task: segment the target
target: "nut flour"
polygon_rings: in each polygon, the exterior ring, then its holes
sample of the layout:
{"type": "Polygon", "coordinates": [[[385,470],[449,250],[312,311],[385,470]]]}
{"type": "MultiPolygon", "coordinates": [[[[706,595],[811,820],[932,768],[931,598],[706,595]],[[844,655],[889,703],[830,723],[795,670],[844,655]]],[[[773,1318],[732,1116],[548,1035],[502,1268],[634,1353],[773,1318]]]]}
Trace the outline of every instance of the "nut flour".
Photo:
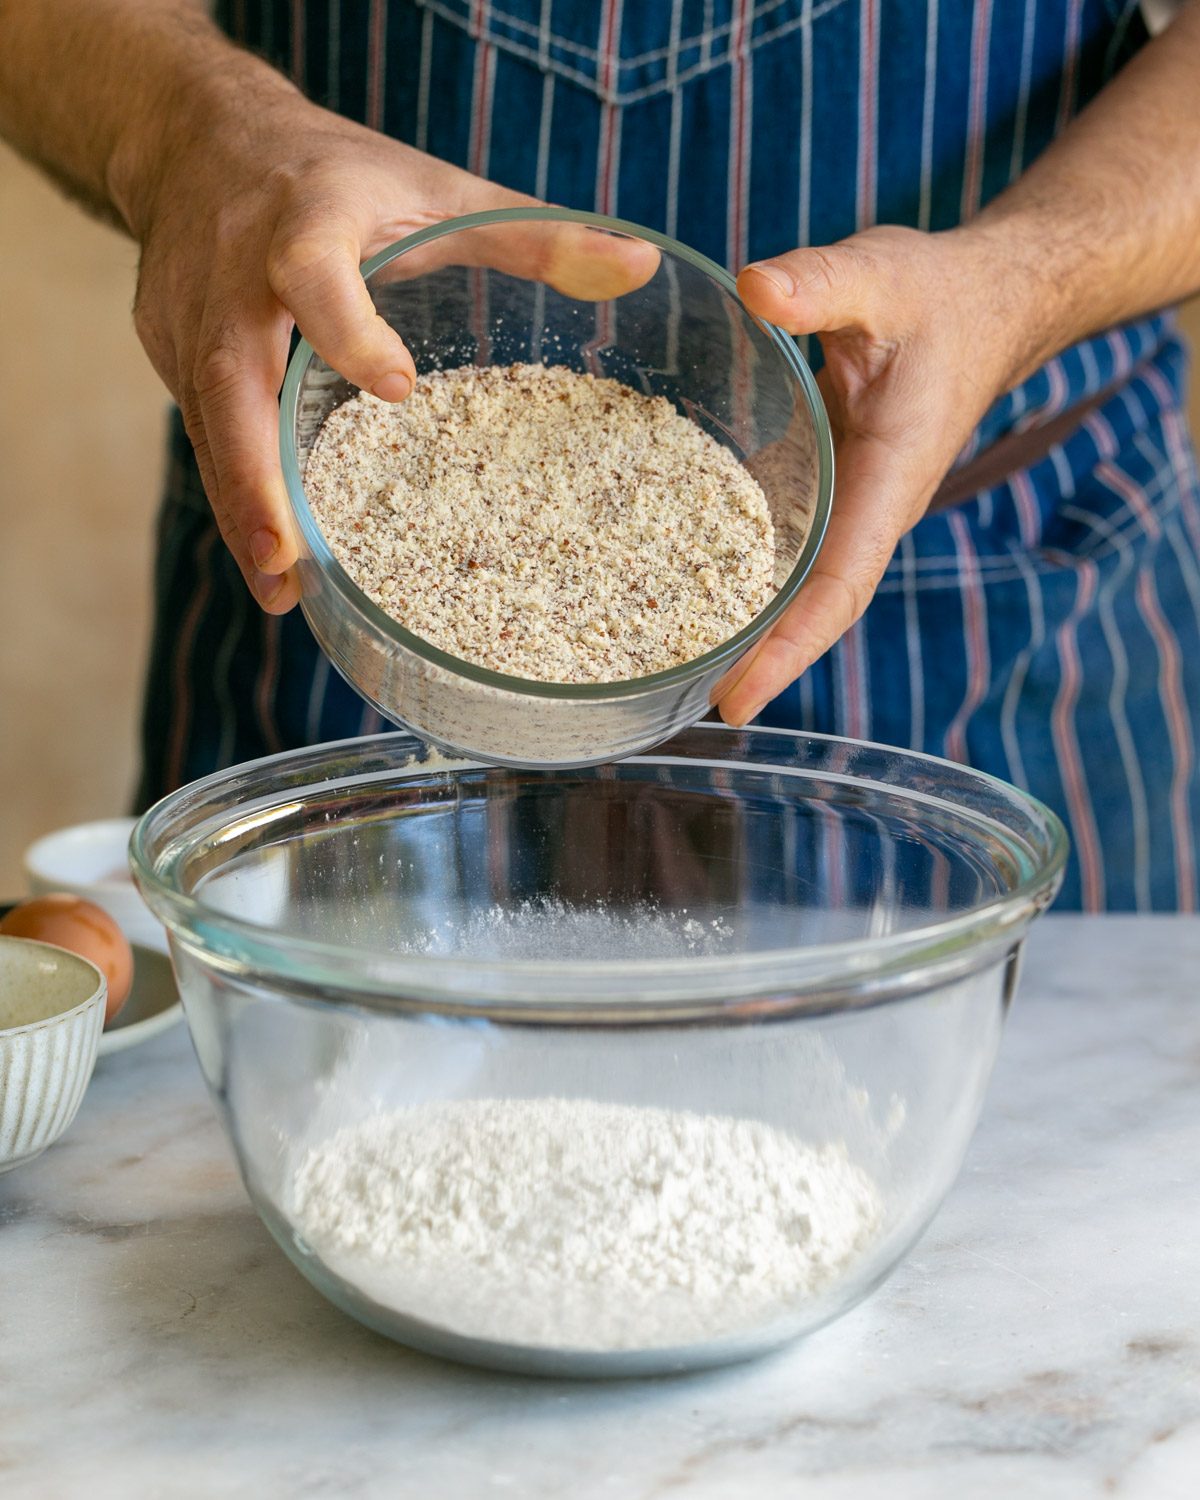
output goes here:
{"type": "Polygon", "coordinates": [[[377,1113],[332,1135],[300,1157],[292,1179],[291,1214],[296,1231],[337,1275],[382,1306],[476,1339],[520,1345],[597,1351],[680,1346],[746,1333],[827,1290],[858,1260],[881,1226],[882,1208],[876,1186],[839,1145],[812,1146],[762,1122],[655,1108],[551,1098],[453,1101],[377,1113]]]}
{"type": "Polygon", "coordinates": [[[406,628],[451,655],[508,675],[565,684],[636,679],[694,659],[731,638],[761,611],[774,591],[775,545],[772,521],[762,488],[735,455],[661,397],[648,397],[618,382],[558,367],[519,364],[508,367],[466,367],[423,375],[409,399],[395,406],[362,392],[328,414],[308,458],[304,480],[311,508],[335,555],[365,594],[406,628]]]}

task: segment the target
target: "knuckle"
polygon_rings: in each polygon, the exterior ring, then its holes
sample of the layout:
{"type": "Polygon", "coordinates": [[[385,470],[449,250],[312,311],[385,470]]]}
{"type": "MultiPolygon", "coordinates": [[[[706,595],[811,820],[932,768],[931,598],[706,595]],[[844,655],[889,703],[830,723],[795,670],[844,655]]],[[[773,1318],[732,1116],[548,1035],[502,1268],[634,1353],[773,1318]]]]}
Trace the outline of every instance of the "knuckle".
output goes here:
{"type": "Polygon", "coordinates": [[[823,609],[829,638],[835,638],[861,618],[873,596],[879,575],[873,575],[868,566],[863,566],[849,574],[827,571],[820,575],[826,586],[826,596],[823,609]]]}
{"type": "Polygon", "coordinates": [[[177,375],[177,368],[174,343],[170,331],[164,327],[158,315],[150,310],[143,299],[139,298],[134,304],[132,318],[135,334],[154,368],[167,385],[173,389],[177,375]]]}
{"type": "Polygon", "coordinates": [[[799,282],[809,290],[833,291],[841,287],[845,279],[844,269],[839,258],[821,247],[811,247],[805,252],[800,268],[799,282]]]}
{"type": "Polygon", "coordinates": [[[153,342],[157,342],[158,332],[158,319],[149,309],[146,298],[140,291],[135,299],[132,312],[134,329],[141,342],[148,347],[153,342]]]}
{"type": "Polygon", "coordinates": [[[382,319],[377,318],[365,325],[357,325],[351,330],[346,330],[340,340],[339,359],[362,378],[384,373],[394,365],[395,359],[389,360],[380,350],[380,335],[385,335],[390,331],[382,319]]]}
{"type": "Polygon", "coordinates": [[[830,603],[829,614],[832,622],[838,633],[847,628],[859,617],[865,606],[861,585],[856,578],[847,577],[840,574],[831,574],[827,576],[832,587],[832,597],[830,603]]]}
{"type": "Polygon", "coordinates": [[[210,503],[219,532],[226,546],[240,562],[240,532],[229,510],[210,497],[210,503]]]}
{"type": "Polygon", "coordinates": [[[201,349],[197,355],[193,371],[193,385],[197,395],[203,401],[218,398],[229,390],[238,379],[242,366],[242,360],[237,350],[228,342],[223,341],[201,349]]]}
{"type": "Polygon", "coordinates": [[[857,622],[863,615],[872,600],[887,563],[887,556],[878,557],[873,555],[867,557],[860,568],[846,580],[846,585],[850,607],[851,623],[857,622]]]}
{"type": "Polygon", "coordinates": [[[276,239],[269,248],[266,269],[269,285],[282,299],[322,281],[343,252],[343,243],[328,233],[311,229],[276,239]]]}
{"type": "Polygon", "coordinates": [[[180,398],[180,410],[186,434],[199,456],[207,455],[207,442],[204,424],[198,406],[192,397],[186,394],[180,398]]]}

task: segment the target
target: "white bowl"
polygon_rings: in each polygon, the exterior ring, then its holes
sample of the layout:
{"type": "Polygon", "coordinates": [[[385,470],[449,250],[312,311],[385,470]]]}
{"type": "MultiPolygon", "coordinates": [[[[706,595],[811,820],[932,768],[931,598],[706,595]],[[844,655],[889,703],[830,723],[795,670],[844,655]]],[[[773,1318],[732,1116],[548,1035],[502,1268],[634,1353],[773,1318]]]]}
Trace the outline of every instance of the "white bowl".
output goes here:
{"type": "Polygon", "coordinates": [[[167,953],[165,930],[150,912],[129,875],[127,849],[135,818],[114,818],[65,827],[40,838],[25,851],[24,868],[30,893],[36,895],[62,891],[84,897],[104,909],[117,921],[131,944],[167,953]]]}
{"type": "Polygon", "coordinates": [[[90,961],[56,947],[28,939],[0,936],[0,1173],[33,1159],[63,1134],[74,1119],[94,1067],[104,1015],[108,984],[100,970],[90,961]]]}

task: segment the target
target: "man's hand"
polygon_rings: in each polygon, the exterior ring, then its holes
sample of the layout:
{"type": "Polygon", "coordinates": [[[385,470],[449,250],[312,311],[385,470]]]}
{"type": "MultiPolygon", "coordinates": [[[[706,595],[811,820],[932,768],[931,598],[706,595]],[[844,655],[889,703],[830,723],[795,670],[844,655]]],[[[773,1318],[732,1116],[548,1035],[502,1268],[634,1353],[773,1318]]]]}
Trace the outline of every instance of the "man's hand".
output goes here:
{"type": "Polygon", "coordinates": [[[932,235],[896,228],[876,228],[824,249],[802,249],[742,270],[738,289],[750,310],[794,333],[819,334],[827,365],[819,381],[834,429],[837,471],[831,524],[813,573],[794,603],[743,670],[720,687],[719,707],[727,722],[744,724],[815,661],[863,612],[900,537],[921,517],[958,452],[991,402],[1033,372],[1046,359],[1085,336],[1200,289],[1200,113],[1192,104],[1200,58],[1200,0],[1187,0],[1165,32],[1133,58],[1021,177],[963,228],[932,235]]]}
{"type": "Polygon", "coordinates": [[[723,686],[718,706],[728,723],[745,724],[827,650],[864,612],[901,536],[919,520],[976,423],[1021,367],[1024,352],[1013,335],[1020,322],[1006,289],[1010,278],[992,250],[990,237],[964,229],[935,235],[899,228],[876,228],[824,249],[803,249],[743,269],[738,290],[749,310],[794,334],[819,333],[826,362],[818,381],[830,417],[836,448],[836,496],[824,545],[801,592],[742,672],[723,686]]]}
{"type": "MultiPolygon", "coordinates": [[[[415,366],[400,336],[377,315],[358,269],[361,261],[418,228],[468,212],[533,202],[315,106],[267,64],[233,45],[210,22],[202,0],[0,0],[0,131],[93,209],[127,228],[143,248],[134,320],[153,364],[180,405],[220,530],[258,601],[275,614],[288,610],[299,597],[291,570],[298,556],[278,460],[276,404],[294,323],[326,361],[351,381],[388,400],[401,400],[412,388],[415,366]]],[[[544,281],[571,296],[599,299],[630,291],[653,275],[659,259],[646,245],[567,225],[549,233],[540,227],[471,238],[478,262],[544,281]]],[[[436,244],[419,256],[425,269],[443,254],[436,244]]]]}
{"type": "Polygon", "coordinates": [[[208,105],[202,130],[192,123],[179,141],[158,155],[153,171],[139,170],[122,205],[143,248],[134,317],[137,331],[157,371],[179,404],[220,530],[260,605],[276,614],[290,609],[299,596],[292,568],[298,556],[278,458],[277,403],[294,322],[326,361],[352,382],[387,400],[401,400],[411,391],[416,371],[403,339],[376,313],[358,265],[382,247],[434,221],[484,208],[531,202],[310,104],[289,88],[280,88],[239,111],[230,100],[208,105]]]}

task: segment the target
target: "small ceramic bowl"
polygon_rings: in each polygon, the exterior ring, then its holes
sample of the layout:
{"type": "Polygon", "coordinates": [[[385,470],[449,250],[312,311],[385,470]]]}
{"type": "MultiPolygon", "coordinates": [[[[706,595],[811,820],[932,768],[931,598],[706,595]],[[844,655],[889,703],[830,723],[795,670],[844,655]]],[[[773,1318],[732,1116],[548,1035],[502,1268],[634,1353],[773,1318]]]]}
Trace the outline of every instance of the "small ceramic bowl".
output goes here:
{"type": "Polygon", "coordinates": [[[101,971],[88,960],[50,945],[21,938],[0,936],[0,1173],[35,1158],[64,1133],[74,1119],[94,1067],[104,1016],[107,986],[101,971]]]}
{"type": "Polygon", "coordinates": [[[24,852],[23,863],[30,895],[68,892],[94,902],[115,919],[133,945],[167,953],[166,931],[147,908],[131,878],[128,867],[127,847],[136,819],[123,817],[94,821],[63,828],[40,837],[24,852]]]}

